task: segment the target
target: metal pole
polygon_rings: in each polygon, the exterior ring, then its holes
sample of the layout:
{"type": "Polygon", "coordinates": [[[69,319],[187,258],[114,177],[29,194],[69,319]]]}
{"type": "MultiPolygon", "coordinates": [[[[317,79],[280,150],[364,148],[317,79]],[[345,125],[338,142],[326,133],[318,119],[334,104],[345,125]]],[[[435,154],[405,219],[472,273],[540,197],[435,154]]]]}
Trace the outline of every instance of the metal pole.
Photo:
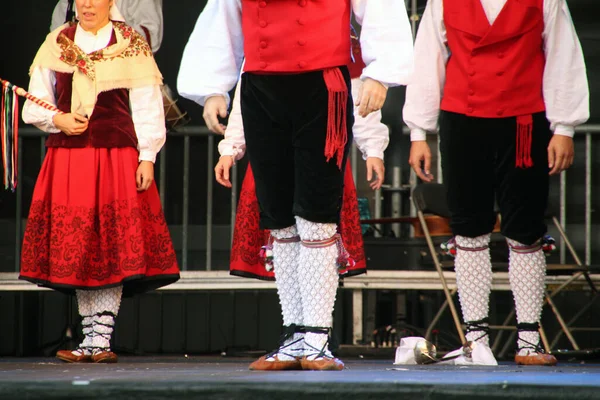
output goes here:
{"type": "Polygon", "coordinates": [[[592,161],[591,163],[592,155],[592,138],[590,133],[586,133],[585,150],[585,265],[591,265],[591,247],[592,225],[592,161]]]}
{"type": "Polygon", "coordinates": [[[416,26],[419,18],[417,10],[417,0],[412,0],[411,3],[411,18],[410,16],[411,22],[411,26],[413,35],[413,39],[415,38],[416,34],[417,27],[416,26]]]}
{"type": "MultiPolygon", "coordinates": [[[[381,188],[374,191],[374,210],[375,218],[377,219],[381,218],[382,212],[382,192],[381,188]]],[[[381,224],[375,224],[374,226],[375,228],[374,237],[381,237],[381,224]]]]}
{"type": "Polygon", "coordinates": [[[231,193],[231,197],[230,220],[230,242],[232,245],[233,240],[235,225],[237,206],[237,195],[238,181],[237,177],[238,173],[238,169],[237,165],[233,165],[231,172],[230,179],[232,184],[231,193]]]}
{"type": "Polygon", "coordinates": [[[357,182],[358,162],[358,150],[354,142],[351,148],[351,166],[353,179],[355,183],[355,186],[358,186],[356,182],[357,182]]]}
{"type": "Polygon", "coordinates": [[[40,139],[40,162],[43,163],[45,157],[46,151],[45,140],[46,142],[46,136],[41,136],[40,139]]]}
{"type": "Polygon", "coordinates": [[[207,181],[207,210],[206,233],[206,270],[209,271],[212,269],[212,231],[213,219],[212,215],[213,203],[213,199],[214,159],[214,136],[210,135],[208,138],[208,151],[207,162],[208,166],[207,181]]]}
{"type": "MultiPolygon", "coordinates": [[[[22,190],[22,182],[17,182],[16,193],[16,205],[15,238],[15,272],[20,272],[21,245],[22,217],[22,203],[23,199],[22,190]]],[[[17,147],[18,147],[17,151],[19,156],[17,160],[17,176],[22,178],[22,168],[23,140],[19,140],[17,147]]]]}
{"type": "Polygon", "coordinates": [[[442,159],[441,152],[439,144],[440,142],[440,138],[438,134],[437,136],[437,150],[436,148],[437,154],[437,167],[436,171],[437,181],[439,184],[443,183],[442,166],[442,159]]]}
{"type": "Polygon", "coordinates": [[[353,295],[353,299],[352,303],[353,309],[353,344],[356,345],[360,344],[363,340],[363,293],[362,289],[355,289],[352,291],[353,295]]]}
{"type": "Polygon", "coordinates": [[[159,169],[159,194],[163,211],[165,208],[166,178],[166,146],[162,147],[159,157],[160,162],[159,169]]]}
{"type": "Polygon", "coordinates": [[[183,206],[182,217],[182,270],[188,270],[188,242],[189,204],[189,185],[190,141],[189,135],[184,135],[184,142],[183,177],[183,197],[182,202],[183,206]]]}
{"type": "MultiPolygon", "coordinates": [[[[401,195],[398,190],[394,190],[391,195],[392,211],[392,217],[399,217],[401,214],[401,195]]],[[[392,170],[393,174],[392,189],[399,189],[401,186],[401,168],[395,165],[392,170]]],[[[400,223],[393,223],[391,228],[397,238],[400,237],[400,223]]]]}
{"type": "MultiPolygon", "coordinates": [[[[560,175],[560,214],[559,212],[560,220],[560,225],[566,229],[566,171],[562,171],[560,175]]],[[[566,250],[565,246],[565,242],[563,238],[561,238],[560,247],[560,263],[563,264],[565,263],[566,250]]]]}

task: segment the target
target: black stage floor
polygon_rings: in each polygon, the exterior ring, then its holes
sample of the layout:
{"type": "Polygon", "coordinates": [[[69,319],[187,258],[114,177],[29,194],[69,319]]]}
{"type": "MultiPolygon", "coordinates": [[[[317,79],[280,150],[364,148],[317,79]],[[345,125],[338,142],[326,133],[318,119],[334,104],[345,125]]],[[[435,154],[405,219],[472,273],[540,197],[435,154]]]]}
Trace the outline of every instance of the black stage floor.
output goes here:
{"type": "Polygon", "coordinates": [[[237,358],[199,357],[132,357],[121,357],[119,364],[66,364],[50,358],[0,358],[0,399],[64,398],[79,399],[218,399],[342,399],[346,400],[363,399],[394,400],[417,399],[511,399],[519,398],[534,399],[600,399],[600,364],[561,364],[556,367],[521,367],[508,363],[495,367],[415,366],[394,366],[391,361],[346,359],[346,370],[338,372],[297,371],[273,372],[254,372],[246,370],[250,360],[237,358]]]}

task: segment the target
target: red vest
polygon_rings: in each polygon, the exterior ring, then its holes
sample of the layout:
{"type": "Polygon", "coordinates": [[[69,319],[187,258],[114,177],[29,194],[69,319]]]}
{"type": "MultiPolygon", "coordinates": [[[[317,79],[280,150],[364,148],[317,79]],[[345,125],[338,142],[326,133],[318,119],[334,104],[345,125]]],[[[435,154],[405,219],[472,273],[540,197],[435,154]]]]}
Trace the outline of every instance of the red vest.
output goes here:
{"type": "MultiPolygon", "coordinates": [[[[129,93],[127,89],[117,89],[100,93],[89,121],[88,128],[83,134],[75,136],[68,136],[62,132],[50,135],[45,143],[47,147],[79,148],[84,147],[106,148],[123,147],[137,147],[137,139],[129,105],[129,93]]],[[[66,113],[71,113],[72,78],[72,74],[56,72],[56,86],[57,108],[66,113]]],[[[69,39],[74,40],[76,26],[75,24],[63,31],[69,39]]],[[[117,42],[114,31],[109,46],[117,42]]]]}
{"type": "Polygon", "coordinates": [[[244,38],[245,72],[277,73],[295,73],[318,70],[350,64],[350,0],[242,0],[242,22],[244,38]]]}
{"type": "Polygon", "coordinates": [[[545,110],[542,92],[542,81],[545,62],[542,35],[544,26],[543,15],[543,0],[508,0],[492,26],[490,26],[480,0],[444,0],[444,22],[446,27],[448,44],[451,54],[446,67],[446,80],[441,106],[442,110],[478,117],[490,118],[509,117],[528,115],[545,110]]]}

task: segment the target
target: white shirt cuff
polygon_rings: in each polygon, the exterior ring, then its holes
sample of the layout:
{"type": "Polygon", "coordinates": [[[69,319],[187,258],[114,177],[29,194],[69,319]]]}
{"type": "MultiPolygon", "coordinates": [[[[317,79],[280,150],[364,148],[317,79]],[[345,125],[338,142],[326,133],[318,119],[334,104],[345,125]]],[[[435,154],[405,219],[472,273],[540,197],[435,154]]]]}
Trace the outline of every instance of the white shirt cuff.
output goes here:
{"type": "Polygon", "coordinates": [[[61,131],[54,125],[53,118],[59,112],[49,112],[46,116],[46,120],[47,132],[50,133],[60,133],[61,131]]]}
{"type": "Polygon", "coordinates": [[[149,161],[153,163],[155,163],[156,157],[156,152],[155,152],[151,150],[140,150],[139,155],[139,161],[149,161]]]}
{"type": "Polygon", "coordinates": [[[412,129],[410,134],[411,138],[411,141],[425,141],[426,139],[426,131],[420,128],[415,128],[413,129],[412,129]]]}
{"type": "Polygon", "coordinates": [[[567,125],[557,124],[554,130],[554,134],[571,137],[571,139],[574,135],[574,127],[572,126],[567,125]]]}
{"type": "Polygon", "coordinates": [[[370,149],[366,151],[366,156],[365,161],[366,159],[367,158],[378,158],[382,160],[384,160],[384,152],[380,150],[379,150],[370,149]]]}

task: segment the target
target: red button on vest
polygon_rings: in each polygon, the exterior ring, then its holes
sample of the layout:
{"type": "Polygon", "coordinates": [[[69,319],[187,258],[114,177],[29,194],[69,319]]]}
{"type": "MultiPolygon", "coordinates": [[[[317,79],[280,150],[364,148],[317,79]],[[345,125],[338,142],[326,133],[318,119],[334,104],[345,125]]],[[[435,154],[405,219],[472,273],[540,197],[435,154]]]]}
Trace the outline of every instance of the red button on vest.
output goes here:
{"type": "Polygon", "coordinates": [[[244,38],[245,72],[277,73],[304,72],[346,65],[350,62],[351,47],[350,40],[350,0],[307,1],[301,0],[296,2],[279,0],[269,2],[253,0],[242,0],[242,23],[244,38]],[[261,42],[267,42],[267,47],[262,47],[261,42]],[[268,22],[265,26],[261,21],[268,22]]]}

